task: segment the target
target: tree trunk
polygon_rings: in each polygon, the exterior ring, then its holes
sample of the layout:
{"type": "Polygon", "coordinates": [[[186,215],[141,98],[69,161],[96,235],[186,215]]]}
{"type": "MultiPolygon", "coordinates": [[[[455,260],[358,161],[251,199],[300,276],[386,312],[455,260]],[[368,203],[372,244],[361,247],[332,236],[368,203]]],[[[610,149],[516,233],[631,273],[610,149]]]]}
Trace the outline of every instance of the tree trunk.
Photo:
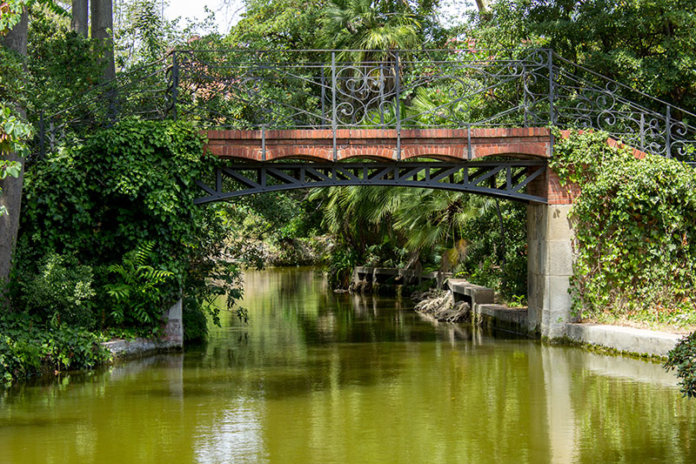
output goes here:
{"type": "Polygon", "coordinates": [[[490,1],[488,0],[476,0],[476,2],[478,10],[481,15],[485,15],[490,13],[490,1]]]}
{"type": "Polygon", "coordinates": [[[115,78],[114,48],[113,37],[113,15],[112,0],[91,0],[91,38],[102,41],[104,48],[104,70],[103,79],[107,81],[115,78]]]}
{"type": "MultiPolygon", "coordinates": [[[[15,153],[11,153],[6,157],[11,161],[19,161],[22,167],[20,174],[17,178],[9,176],[0,182],[1,191],[0,196],[0,205],[7,208],[8,214],[0,217],[0,285],[7,281],[10,271],[14,249],[18,233],[22,194],[24,160],[15,153]]],[[[27,55],[28,12],[25,8],[19,23],[0,41],[0,45],[22,55],[27,55]]],[[[16,110],[25,117],[24,109],[17,104],[16,110]]]]}
{"type": "Polygon", "coordinates": [[[88,4],[88,0],[72,0],[72,14],[71,29],[86,38],[88,34],[88,19],[89,13],[88,4]]]}

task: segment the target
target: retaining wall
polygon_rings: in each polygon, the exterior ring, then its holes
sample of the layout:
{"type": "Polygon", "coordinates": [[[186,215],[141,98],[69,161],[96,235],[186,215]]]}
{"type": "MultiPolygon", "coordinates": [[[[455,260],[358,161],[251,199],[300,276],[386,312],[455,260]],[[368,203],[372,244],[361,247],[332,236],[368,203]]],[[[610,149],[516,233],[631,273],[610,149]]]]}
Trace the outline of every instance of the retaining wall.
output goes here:
{"type": "Polygon", "coordinates": [[[182,318],[182,300],[180,299],[165,313],[164,317],[163,336],[159,339],[152,339],[138,338],[131,340],[112,340],[103,344],[112,354],[116,358],[120,359],[138,357],[162,352],[179,351],[183,349],[184,336],[182,318]]]}

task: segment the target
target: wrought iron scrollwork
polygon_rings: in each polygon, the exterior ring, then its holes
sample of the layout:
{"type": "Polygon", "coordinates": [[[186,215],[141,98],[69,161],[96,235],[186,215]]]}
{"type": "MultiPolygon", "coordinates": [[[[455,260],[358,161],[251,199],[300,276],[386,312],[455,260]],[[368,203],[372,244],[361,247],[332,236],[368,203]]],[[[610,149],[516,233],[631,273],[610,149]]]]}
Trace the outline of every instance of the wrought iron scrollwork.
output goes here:
{"type": "Polygon", "coordinates": [[[398,130],[416,128],[536,127],[554,125],[561,127],[603,130],[615,138],[642,151],[696,163],[696,114],[674,107],[568,61],[545,49],[483,50],[473,48],[462,50],[426,50],[365,54],[371,58],[356,62],[344,57],[356,56],[344,51],[177,50],[164,60],[123,73],[114,81],[92,89],[58,108],[45,109],[43,118],[37,117],[41,141],[36,146],[49,149],[67,138],[80,137],[92,127],[107,125],[124,116],[137,115],[146,119],[185,118],[196,120],[202,127],[245,129],[330,129],[394,128],[398,130]]]}

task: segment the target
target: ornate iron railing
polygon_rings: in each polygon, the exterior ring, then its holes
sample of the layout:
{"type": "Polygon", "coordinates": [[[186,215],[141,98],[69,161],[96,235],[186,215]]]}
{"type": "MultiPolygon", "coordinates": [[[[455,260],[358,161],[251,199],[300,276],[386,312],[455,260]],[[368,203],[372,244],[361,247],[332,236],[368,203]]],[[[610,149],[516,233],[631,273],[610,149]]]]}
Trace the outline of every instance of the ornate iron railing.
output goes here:
{"type": "Polygon", "coordinates": [[[402,128],[536,127],[554,125],[563,128],[599,129],[640,150],[689,162],[696,161],[696,115],[644,94],[568,61],[545,49],[495,50],[447,50],[382,51],[340,50],[265,51],[249,50],[177,50],[161,61],[122,74],[114,81],[94,89],[60,108],[41,113],[38,151],[45,152],[67,137],[80,137],[95,126],[110,124],[120,117],[138,115],[144,118],[184,118],[195,121],[203,128],[263,129],[321,129],[384,128],[396,129],[398,142],[402,128]]]}

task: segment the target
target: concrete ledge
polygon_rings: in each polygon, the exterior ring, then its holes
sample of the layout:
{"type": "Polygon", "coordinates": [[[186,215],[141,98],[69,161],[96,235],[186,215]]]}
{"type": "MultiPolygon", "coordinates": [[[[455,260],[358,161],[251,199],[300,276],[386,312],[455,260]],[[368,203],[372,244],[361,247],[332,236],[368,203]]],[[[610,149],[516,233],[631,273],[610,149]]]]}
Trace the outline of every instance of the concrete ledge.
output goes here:
{"type": "Polygon", "coordinates": [[[448,288],[455,294],[455,300],[457,299],[457,295],[466,296],[465,300],[467,300],[473,307],[478,304],[492,304],[494,301],[494,290],[492,289],[470,283],[464,279],[448,279],[448,288]]]}
{"type": "Polygon", "coordinates": [[[504,305],[492,304],[477,304],[475,307],[475,312],[479,315],[494,318],[498,321],[504,322],[510,324],[518,325],[520,330],[526,332],[527,320],[527,308],[510,308],[504,305]]]}
{"type": "Polygon", "coordinates": [[[576,342],[594,345],[640,356],[646,355],[651,356],[666,357],[668,353],[682,337],[675,334],[618,326],[591,324],[570,323],[566,325],[567,337],[571,340],[576,342]]]}
{"type": "Polygon", "coordinates": [[[180,351],[182,348],[182,344],[171,340],[155,340],[149,339],[137,338],[133,340],[115,340],[103,343],[103,346],[111,352],[115,359],[123,359],[141,357],[163,352],[180,351]]]}
{"type": "Polygon", "coordinates": [[[363,266],[357,266],[353,268],[352,282],[354,284],[367,282],[370,283],[385,283],[392,277],[396,285],[406,282],[414,282],[418,280],[434,280],[439,282],[451,276],[451,273],[432,272],[428,273],[421,273],[411,269],[389,268],[378,268],[363,266]]]}
{"type": "Polygon", "coordinates": [[[182,315],[182,300],[180,299],[168,310],[164,313],[163,320],[163,336],[160,340],[151,339],[137,338],[133,340],[114,340],[101,344],[111,352],[114,358],[129,358],[145,356],[157,353],[175,351],[179,351],[183,349],[184,337],[182,315]]]}
{"type": "Polygon", "coordinates": [[[497,304],[476,304],[473,309],[472,318],[475,324],[479,324],[495,330],[500,330],[520,335],[528,335],[527,330],[527,308],[510,308],[506,306],[497,304]]]}

